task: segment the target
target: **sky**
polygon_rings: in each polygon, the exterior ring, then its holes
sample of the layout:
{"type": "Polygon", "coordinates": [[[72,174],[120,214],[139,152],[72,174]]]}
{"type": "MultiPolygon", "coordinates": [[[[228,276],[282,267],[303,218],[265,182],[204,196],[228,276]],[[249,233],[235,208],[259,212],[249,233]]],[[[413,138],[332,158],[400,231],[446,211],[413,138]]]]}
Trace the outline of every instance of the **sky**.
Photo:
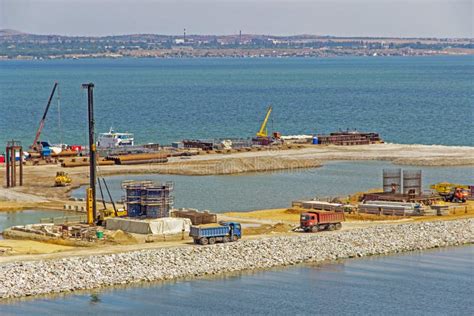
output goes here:
{"type": "Polygon", "coordinates": [[[13,29],[29,33],[40,34],[80,35],[93,36],[145,33],[176,35],[182,33],[185,27],[188,34],[212,34],[218,35],[237,34],[240,30],[245,34],[290,35],[303,34],[345,36],[429,37],[473,37],[473,0],[87,0],[0,0],[0,29],[13,29]]]}

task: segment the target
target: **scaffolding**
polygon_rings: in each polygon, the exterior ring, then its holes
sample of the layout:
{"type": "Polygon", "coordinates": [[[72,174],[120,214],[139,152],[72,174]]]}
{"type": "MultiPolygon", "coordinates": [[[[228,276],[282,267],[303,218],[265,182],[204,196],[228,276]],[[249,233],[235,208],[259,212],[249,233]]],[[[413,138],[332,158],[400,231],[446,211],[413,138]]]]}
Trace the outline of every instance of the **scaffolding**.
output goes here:
{"type": "Polygon", "coordinates": [[[174,203],[174,198],[170,195],[174,188],[173,182],[157,183],[150,181],[131,181],[129,180],[122,182],[122,187],[126,193],[124,199],[129,217],[137,217],[158,218],[169,217],[171,209],[174,203]]]}

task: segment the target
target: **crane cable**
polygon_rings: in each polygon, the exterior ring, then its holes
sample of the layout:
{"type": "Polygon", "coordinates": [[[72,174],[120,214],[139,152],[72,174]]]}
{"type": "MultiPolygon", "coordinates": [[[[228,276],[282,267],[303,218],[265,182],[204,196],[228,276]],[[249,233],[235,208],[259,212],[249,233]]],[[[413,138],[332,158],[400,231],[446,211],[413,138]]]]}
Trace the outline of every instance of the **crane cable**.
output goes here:
{"type": "Polygon", "coordinates": [[[57,103],[58,119],[58,123],[59,135],[61,147],[62,148],[64,144],[63,141],[62,126],[61,121],[61,117],[60,100],[60,87],[58,84],[57,99],[57,103]]]}

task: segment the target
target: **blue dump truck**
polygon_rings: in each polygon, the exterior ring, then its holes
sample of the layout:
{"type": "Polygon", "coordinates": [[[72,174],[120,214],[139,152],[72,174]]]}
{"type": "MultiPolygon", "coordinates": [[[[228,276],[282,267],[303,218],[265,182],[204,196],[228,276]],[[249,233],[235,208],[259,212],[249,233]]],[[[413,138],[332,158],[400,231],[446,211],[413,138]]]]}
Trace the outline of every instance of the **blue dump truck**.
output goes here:
{"type": "Polygon", "coordinates": [[[217,242],[227,242],[236,241],[241,238],[241,227],[240,223],[234,222],[222,222],[218,225],[209,227],[191,226],[190,231],[190,235],[193,239],[195,244],[207,245],[208,244],[213,244],[217,242]]]}

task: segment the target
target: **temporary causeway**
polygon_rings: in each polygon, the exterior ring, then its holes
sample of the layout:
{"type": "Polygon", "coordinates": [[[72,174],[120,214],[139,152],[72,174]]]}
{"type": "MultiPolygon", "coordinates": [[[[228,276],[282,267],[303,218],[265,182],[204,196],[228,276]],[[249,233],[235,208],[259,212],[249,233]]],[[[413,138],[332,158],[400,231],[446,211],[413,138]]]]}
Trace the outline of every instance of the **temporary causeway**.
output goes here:
{"type": "Polygon", "coordinates": [[[262,269],[308,262],[319,262],[349,258],[396,253],[472,243],[474,239],[474,218],[461,220],[425,222],[375,226],[347,231],[326,232],[310,234],[270,237],[209,246],[195,246],[153,249],[113,254],[62,258],[58,259],[5,263],[0,265],[0,298],[8,298],[73,291],[146,281],[154,281],[211,275],[245,270],[262,269]]]}

